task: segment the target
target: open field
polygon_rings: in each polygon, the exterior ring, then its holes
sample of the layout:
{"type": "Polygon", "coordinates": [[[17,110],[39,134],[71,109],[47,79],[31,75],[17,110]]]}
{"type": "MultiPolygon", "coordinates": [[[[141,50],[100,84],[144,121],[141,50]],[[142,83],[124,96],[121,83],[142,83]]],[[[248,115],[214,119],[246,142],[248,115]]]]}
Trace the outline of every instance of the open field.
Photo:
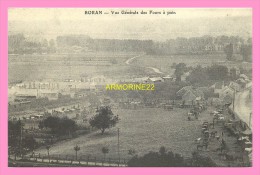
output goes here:
{"type": "Polygon", "coordinates": [[[146,55],[139,57],[133,61],[132,62],[133,65],[147,67],[153,67],[157,68],[163,72],[165,73],[172,74],[173,72],[172,68],[171,67],[173,63],[184,63],[188,65],[189,66],[195,66],[200,65],[204,67],[205,66],[210,66],[214,64],[224,65],[227,66],[232,67],[236,66],[251,67],[251,63],[249,63],[238,61],[227,61],[226,59],[226,55],[224,54],[203,54],[199,55],[193,54],[188,55],[171,55],[170,56],[166,55],[165,56],[161,55],[146,55]]]}
{"type": "Polygon", "coordinates": [[[243,66],[244,68],[251,67],[251,63],[230,61],[227,62],[224,54],[186,55],[177,55],[167,56],[159,55],[161,56],[145,55],[139,56],[132,60],[130,64],[126,64],[125,61],[137,55],[141,55],[138,53],[128,53],[124,54],[120,53],[92,53],[88,54],[78,54],[64,55],[60,54],[46,55],[9,55],[9,63],[8,68],[9,78],[9,82],[13,82],[22,80],[25,81],[32,81],[44,79],[53,79],[57,80],[68,79],[80,79],[81,76],[90,76],[105,75],[109,77],[123,77],[125,78],[129,76],[161,76],[152,69],[158,69],[158,72],[162,72],[166,74],[173,74],[174,71],[171,67],[172,64],[181,62],[185,63],[189,66],[197,66],[195,65],[208,66],[214,64],[221,64],[232,67],[237,66],[243,66]]]}
{"type": "MultiPolygon", "coordinates": [[[[120,115],[120,120],[116,128],[109,129],[103,136],[98,132],[96,132],[67,141],[55,144],[50,150],[50,154],[60,154],[64,156],[67,155],[73,156],[76,152],[72,149],[76,144],[80,146],[79,156],[83,155],[85,156],[90,155],[99,158],[103,157],[101,150],[103,146],[107,146],[110,150],[107,156],[114,159],[118,157],[117,150],[117,127],[120,127],[120,156],[129,160],[128,149],[135,149],[140,156],[150,151],[157,151],[161,146],[165,146],[168,150],[172,150],[174,152],[183,154],[185,156],[190,156],[192,151],[195,149],[194,140],[200,136],[200,125],[203,119],[204,118],[191,122],[186,119],[186,110],[176,108],[172,111],[167,111],[162,109],[152,108],[146,108],[148,109],[132,110],[119,109],[113,113],[120,115]]],[[[45,148],[34,151],[38,153],[46,154],[45,148]]]]}
{"type": "Polygon", "coordinates": [[[125,61],[130,58],[137,54],[130,53],[124,54],[116,53],[118,54],[108,53],[97,53],[95,54],[91,53],[89,54],[79,54],[63,55],[59,54],[47,55],[9,55],[8,66],[9,82],[12,82],[22,80],[24,81],[29,80],[33,81],[43,79],[53,79],[57,80],[68,79],[80,79],[81,75],[87,76],[91,76],[103,75],[107,72],[121,71],[125,69],[125,61]]]}
{"type": "MultiPolygon", "coordinates": [[[[202,136],[201,131],[201,124],[205,121],[212,122],[212,116],[210,116],[208,111],[205,111],[200,115],[198,120],[187,121],[187,109],[174,108],[174,110],[170,111],[158,108],[146,108],[144,109],[133,110],[121,109],[113,112],[120,115],[120,121],[117,126],[106,131],[104,135],[101,135],[99,131],[84,135],[77,138],[57,143],[51,146],[50,153],[51,156],[58,156],[64,160],[67,156],[73,159],[75,158],[74,146],[78,145],[81,149],[78,153],[78,157],[84,159],[88,157],[92,159],[103,160],[104,156],[102,153],[101,148],[105,146],[109,148],[109,152],[106,156],[107,159],[117,160],[118,156],[117,141],[118,141],[117,128],[120,128],[120,156],[121,160],[128,160],[132,157],[128,153],[128,149],[135,149],[139,156],[143,155],[151,151],[158,151],[161,146],[165,146],[168,151],[181,154],[187,158],[191,157],[191,153],[197,149],[197,145],[194,140],[202,136]]],[[[236,142],[236,138],[230,135],[230,133],[223,129],[223,124],[217,122],[214,129],[209,129],[212,130],[217,131],[218,135],[226,141],[227,145],[227,151],[231,154],[238,156],[243,156],[242,149],[236,142]]],[[[220,141],[216,139],[211,139],[208,149],[201,150],[200,153],[210,157],[220,166],[242,166],[236,162],[223,161],[216,150],[220,145],[220,141]]],[[[45,148],[40,148],[34,151],[37,154],[46,155],[47,152],[45,148]]],[[[214,110],[210,106],[210,110],[214,110]]]]}

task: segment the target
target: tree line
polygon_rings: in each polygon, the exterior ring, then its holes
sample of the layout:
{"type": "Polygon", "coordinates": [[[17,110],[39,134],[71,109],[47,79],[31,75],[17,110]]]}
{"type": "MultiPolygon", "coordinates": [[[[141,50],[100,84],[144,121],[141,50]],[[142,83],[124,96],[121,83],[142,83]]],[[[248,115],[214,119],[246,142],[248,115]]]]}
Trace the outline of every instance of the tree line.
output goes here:
{"type": "Polygon", "coordinates": [[[172,151],[167,151],[165,147],[161,146],[158,152],[152,151],[142,156],[139,156],[135,154],[128,162],[128,166],[133,167],[215,167],[218,165],[209,157],[201,155],[197,152],[193,152],[192,155],[191,159],[188,160],[184,158],[181,154],[177,153],[173,153],[172,151]]]}
{"type": "Polygon", "coordinates": [[[215,36],[217,37],[207,36],[186,38],[182,37],[178,37],[175,39],[170,39],[165,41],[157,42],[152,40],[122,39],[94,39],[86,35],[67,35],[57,36],[56,39],[52,39],[48,41],[47,39],[41,39],[29,40],[22,34],[16,34],[14,35],[9,35],[8,38],[9,44],[9,48],[8,52],[13,54],[36,53],[52,53],[57,52],[61,50],[68,52],[78,52],[85,53],[91,51],[98,51],[121,52],[144,52],[151,55],[161,55],[184,54],[204,54],[221,53],[225,53],[228,60],[231,60],[234,53],[241,54],[244,60],[249,60],[252,53],[252,41],[251,37],[246,40],[241,37],[237,36],[215,36]]]}

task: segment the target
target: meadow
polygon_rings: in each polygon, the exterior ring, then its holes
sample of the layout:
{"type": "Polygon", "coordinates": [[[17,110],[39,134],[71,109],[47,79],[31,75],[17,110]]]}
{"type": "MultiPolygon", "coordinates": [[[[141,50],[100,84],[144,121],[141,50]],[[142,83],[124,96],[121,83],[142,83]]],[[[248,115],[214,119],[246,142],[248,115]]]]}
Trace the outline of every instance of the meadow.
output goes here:
{"type": "Polygon", "coordinates": [[[20,81],[30,81],[52,79],[56,80],[73,79],[79,80],[83,76],[93,76],[104,75],[107,77],[118,77],[122,78],[133,77],[152,76],[173,75],[175,70],[171,67],[173,63],[184,63],[190,66],[195,66],[199,65],[204,66],[209,66],[213,64],[222,64],[230,67],[241,66],[245,68],[251,68],[251,63],[249,63],[238,61],[227,61],[224,54],[215,54],[193,55],[173,55],[169,56],[165,55],[143,55],[132,60],[130,64],[126,64],[126,60],[127,60],[141,53],[104,53],[69,54],[36,55],[9,55],[8,65],[9,83],[20,81]],[[151,68],[157,69],[164,74],[159,74],[152,70],[151,68]]]}
{"type": "MultiPolygon", "coordinates": [[[[165,146],[170,151],[183,154],[183,156],[190,157],[192,152],[196,147],[194,140],[201,135],[200,126],[205,117],[202,117],[198,120],[192,122],[187,120],[187,110],[176,108],[172,111],[168,111],[160,108],[145,108],[136,110],[119,109],[113,113],[118,114],[121,119],[116,127],[109,129],[102,136],[98,130],[90,134],[84,135],[74,139],[60,142],[53,145],[50,150],[50,154],[55,155],[59,155],[62,157],[75,155],[74,146],[77,145],[81,148],[77,155],[85,157],[89,156],[93,158],[102,159],[104,155],[101,152],[102,147],[108,147],[109,152],[106,156],[107,158],[116,159],[118,158],[118,135],[117,129],[120,129],[119,137],[120,147],[120,157],[127,160],[131,158],[127,151],[131,149],[135,149],[138,155],[142,155],[147,153],[150,151],[158,151],[161,146],[165,146]]],[[[41,148],[35,151],[37,153],[46,154],[46,148],[41,148]]]]}

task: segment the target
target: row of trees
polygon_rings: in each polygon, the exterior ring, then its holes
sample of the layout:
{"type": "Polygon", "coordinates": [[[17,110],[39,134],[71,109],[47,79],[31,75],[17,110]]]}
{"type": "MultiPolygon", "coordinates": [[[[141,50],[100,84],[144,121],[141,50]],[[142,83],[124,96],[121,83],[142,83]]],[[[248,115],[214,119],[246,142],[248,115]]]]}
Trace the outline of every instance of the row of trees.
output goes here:
{"type": "MultiPolygon", "coordinates": [[[[38,127],[41,129],[46,128],[50,129],[53,134],[60,135],[69,135],[73,132],[78,128],[78,126],[75,122],[75,121],[66,117],[60,117],[53,115],[49,113],[45,113],[45,117],[46,117],[44,120],[40,121],[38,127]]],[[[106,129],[113,127],[117,124],[119,120],[119,116],[118,115],[114,115],[110,107],[108,106],[102,106],[98,108],[97,109],[96,114],[91,119],[90,117],[89,123],[91,127],[96,128],[101,131],[101,135],[102,134],[104,133],[106,129]]]]}
{"type": "Polygon", "coordinates": [[[55,40],[53,39],[49,40],[49,41],[46,39],[38,39],[40,40],[31,39],[31,40],[27,38],[22,34],[17,34],[13,35],[9,35],[8,38],[8,53],[11,54],[23,54],[42,53],[52,53],[56,52],[55,40]]]}
{"type": "Polygon", "coordinates": [[[139,157],[136,155],[133,156],[129,162],[128,160],[128,166],[133,167],[185,167],[189,166],[198,167],[216,167],[217,165],[211,158],[204,156],[200,155],[197,151],[192,153],[192,158],[189,160],[184,159],[184,157],[180,154],[176,154],[171,151],[167,151],[165,147],[161,147],[158,152],[154,152],[152,151],[144,155],[139,157]]]}
{"type": "Polygon", "coordinates": [[[30,41],[22,34],[17,34],[8,36],[9,44],[9,53],[21,54],[28,53],[52,53],[57,51],[57,47],[62,50],[64,47],[66,51],[75,52],[100,51],[107,51],[118,52],[122,51],[127,52],[145,52],[148,54],[166,55],[177,54],[199,54],[219,52],[226,53],[227,59],[231,60],[234,52],[241,54],[244,60],[249,60],[252,53],[252,42],[250,37],[246,42],[242,37],[236,36],[216,36],[218,37],[207,36],[186,38],[180,37],[175,39],[171,39],[164,42],[155,42],[151,40],[135,40],[127,39],[129,40],[109,39],[93,39],[86,35],[69,35],[57,36],[56,41],[53,39],[49,40],[43,39],[39,40],[35,39],[30,41]]]}
{"type": "Polygon", "coordinates": [[[14,151],[17,154],[22,154],[27,150],[34,150],[38,145],[36,141],[33,137],[32,135],[28,134],[23,131],[23,127],[24,125],[21,120],[17,120],[19,121],[8,121],[8,143],[9,149],[10,151],[14,151]]]}
{"type": "Polygon", "coordinates": [[[53,134],[60,135],[69,135],[77,129],[77,126],[74,120],[70,119],[66,117],[61,117],[63,118],[52,116],[50,116],[45,119],[39,122],[38,128],[39,127],[41,129],[45,128],[49,128],[53,134]]]}
{"type": "Polygon", "coordinates": [[[191,83],[192,85],[196,85],[203,86],[208,85],[213,81],[219,81],[232,80],[232,78],[237,78],[235,77],[230,77],[229,70],[227,66],[221,65],[217,65],[215,64],[211,66],[205,67],[203,67],[199,65],[193,68],[194,67],[189,67],[184,63],[181,63],[177,64],[173,64],[172,66],[175,70],[176,81],[178,82],[181,81],[181,77],[184,73],[189,71],[190,73],[185,80],[191,83]]]}
{"type": "MultiPolygon", "coordinates": [[[[22,154],[26,148],[27,151],[34,150],[38,145],[32,134],[28,134],[23,128],[24,125],[21,120],[14,121],[8,120],[8,145],[12,151],[22,154]]],[[[45,119],[41,120],[38,125],[39,129],[49,129],[53,135],[60,136],[69,135],[69,136],[79,128],[75,121],[66,117],[60,117],[53,115],[49,113],[44,114],[45,119]]],[[[91,118],[89,122],[91,126],[100,130],[102,135],[107,128],[114,127],[119,120],[119,117],[114,115],[110,107],[106,106],[98,108],[96,115],[91,118]]],[[[106,152],[108,150],[103,150],[106,152]]]]}
{"type": "MultiPolygon", "coordinates": [[[[198,54],[219,52],[226,53],[228,60],[232,59],[233,53],[238,53],[242,55],[245,60],[249,59],[250,53],[251,55],[252,43],[251,38],[245,41],[244,39],[238,36],[220,36],[214,37],[210,36],[194,37],[189,38],[179,37],[175,39],[171,39],[164,42],[155,42],[151,40],[136,40],[102,39],[93,39],[88,36],[84,35],[66,35],[64,36],[58,36],[56,40],[58,47],[67,47],[78,46],[89,50],[96,51],[114,51],[145,52],[148,54],[155,54],[159,55],[172,54],[198,54]]],[[[86,51],[83,48],[82,51],[86,51]]]]}

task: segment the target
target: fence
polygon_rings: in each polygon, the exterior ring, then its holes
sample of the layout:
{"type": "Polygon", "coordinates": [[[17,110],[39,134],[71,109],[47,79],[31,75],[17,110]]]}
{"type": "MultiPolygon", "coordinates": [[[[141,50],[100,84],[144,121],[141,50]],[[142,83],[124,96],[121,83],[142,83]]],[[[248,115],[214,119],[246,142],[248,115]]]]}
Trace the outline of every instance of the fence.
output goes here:
{"type": "Polygon", "coordinates": [[[76,156],[72,156],[66,155],[67,156],[55,155],[51,155],[49,156],[45,154],[36,154],[32,155],[25,155],[21,157],[20,157],[13,155],[9,155],[9,159],[12,160],[19,161],[26,161],[50,164],[62,165],[66,165],[71,166],[71,165],[78,166],[89,166],[115,167],[126,167],[127,165],[127,160],[125,159],[113,159],[109,158],[103,159],[97,159],[96,157],[84,156],[79,156],[76,160],[76,156]]]}

